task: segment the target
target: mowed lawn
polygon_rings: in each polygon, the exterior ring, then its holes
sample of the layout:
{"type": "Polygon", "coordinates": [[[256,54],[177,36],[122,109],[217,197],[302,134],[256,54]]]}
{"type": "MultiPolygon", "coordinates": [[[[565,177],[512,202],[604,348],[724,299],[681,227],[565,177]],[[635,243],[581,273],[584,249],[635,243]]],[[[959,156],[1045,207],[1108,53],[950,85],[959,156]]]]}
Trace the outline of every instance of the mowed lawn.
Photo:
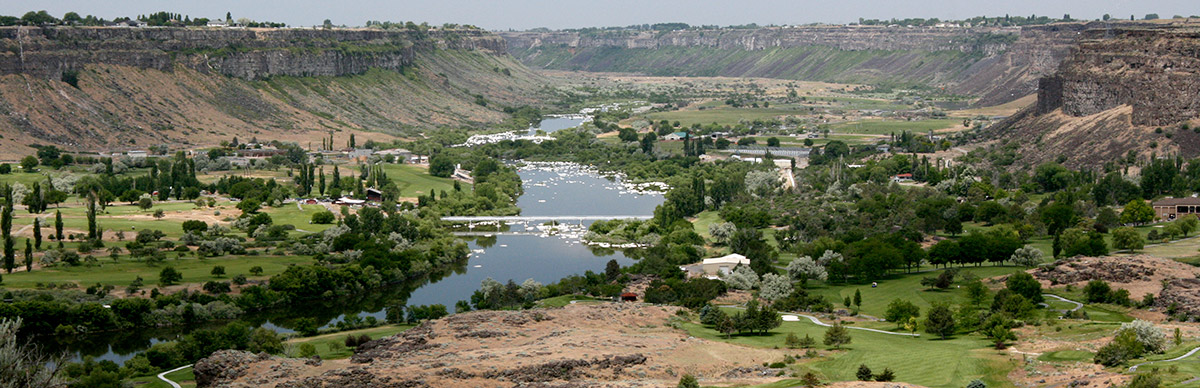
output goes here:
{"type": "MultiPolygon", "coordinates": [[[[195,378],[192,367],[181,369],[181,370],[166,374],[165,377],[177,383],[183,388],[191,388],[196,386],[195,378]]],[[[128,381],[133,382],[134,386],[141,388],[172,388],[172,386],[158,378],[157,373],[153,375],[133,378],[128,381]]]]}
{"type": "MultiPolygon", "coordinates": [[[[877,372],[889,367],[895,372],[897,381],[932,387],[961,388],[974,379],[982,379],[991,387],[1009,387],[1004,375],[1017,365],[990,347],[990,343],[980,336],[962,335],[943,341],[927,334],[917,338],[855,330],[850,330],[852,342],[841,351],[809,362],[799,361],[796,372],[803,374],[806,369],[817,373],[823,381],[857,381],[855,373],[860,365],[865,364],[877,372]]],[[[766,336],[735,336],[727,341],[713,329],[692,322],[684,325],[691,336],[717,341],[725,341],[748,346],[766,348],[784,348],[784,340],[790,332],[802,338],[807,334],[818,342],[817,349],[829,349],[821,344],[826,328],[806,321],[786,322],[766,336]]],[[[796,349],[794,354],[803,354],[806,350],[796,349]]]]}
{"type": "Polygon", "coordinates": [[[294,225],[299,233],[314,233],[323,231],[334,224],[311,224],[312,215],[327,210],[323,205],[300,205],[299,207],[294,203],[290,203],[277,208],[268,208],[261,211],[270,215],[274,224],[279,225],[294,225]]]}
{"type": "MultiPolygon", "coordinates": [[[[842,307],[844,298],[853,296],[856,290],[861,291],[862,301],[861,313],[877,317],[883,317],[889,303],[895,299],[907,300],[920,307],[922,318],[933,303],[942,302],[957,304],[966,300],[966,291],[955,286],[945,290],[929,290],[920,284],[922,277],[937,277],[945,269],[938,269],[928,272],[905,274],[897,274],[878,281],[878,287],[872,288],[870,283],[862,284],[837,284],[833,285],[810,282],[809,292],[823,296],[837,307],[842,307]]],[[[1010,274],[1024,269],[1023,267],[1003,266],[997,267],[987,264],[979,267],[959,267],[959,277],[969,272],[982,279],[1010,274]]]]}
{"type": "Polygon", "coordinates": [[[347,358],[353,355],[353,350],[344,345],[345,338],[350,335],[357,337],[365,334],[372,339],[377,339],[401,333],[416,326],[409,324],[387,325],[370,328],[333,333],[308,337],[290,339],[284,343],[297,352],[300,344],[312,344],[317,351],[317,355],[324,359],[334,359],[347,358]]]}
{"type": "Polygon", "coordinates": [[[94,254],[99,261],[99,266],[89,267],[82,265],[72,267],[63,265],[24,272],[22,266],[18,272],[3,275],[3,286],[11,288],[35,288],[38,283],[76,283],[83,287],[96,284],[111,285],[121,288],[127,286],[139,276],[143,279],[146,288],[152,288],[157,284],[160,271],[167,266],[173,267],[183,275],[182,283],[201,283],[214,280],[227,281],[237,274],[242,274],[250,277],[250,268],[260,265],[263,269],[263,278],[282,273],[291,265],[308,264],[313,260],[308,256],[231,256],[203,259],[197,259],[192,257],[177,259],[173,253],[168,253],[168,259],[156,265],[136,261],[123,254],[116,263],[103,251],[94,254]],[[211,273],[212,267],[224,265],[226,275],[220,278],[213,277],[211,273]]]}
{"type": "MultiPolygon", "coordinates": [[[[401,197],[411,198],[429,194],[435,191],[444,191],[449,192],[453,191],[454,179],[435,177],[428,174],[428,168],[424,166],[407,164],[382,164],[387,177],[399,187],[401,197]]],[[[471,185],[467,184],[461,184],[462,190],[469,190],[471,185]]]]}
{"type": "Polygon", "coordinates": [[[865,120],[840,123],[832,125],[834,132],[839,133],[868,134],[881,134],[900,133],[904,131],[923,134],[931,130],[939,130],[953,127],[961,124],[962,120],[954,118],[947,118],[943,119],[929,119],[913,121],[899,120],[865,120]]]}

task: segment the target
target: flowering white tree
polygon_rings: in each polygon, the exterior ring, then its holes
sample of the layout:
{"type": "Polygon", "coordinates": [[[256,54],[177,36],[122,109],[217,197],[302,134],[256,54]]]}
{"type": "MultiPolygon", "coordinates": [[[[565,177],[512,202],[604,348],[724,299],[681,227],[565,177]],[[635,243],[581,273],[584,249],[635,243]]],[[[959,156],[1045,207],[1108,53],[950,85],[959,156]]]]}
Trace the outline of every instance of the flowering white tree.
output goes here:
{"type": "Polygon", "coordinates": [[[733,271],[722,278],[730,287],[742,290],[749,290],[755,288],[759,285],[759,276],[748,266],[743,266],[739,265],[733,271]]]}
{"type": "Polygon", "coordinates": [[[789,276],[792,280],[813,279],[822,280],[827,280],[828,276],[826,268],[808,256],[804,256],[796,259],[789,263],[787,270],[789,276]]]}
{"type": "Polygon", "coordinates": [[[718,223],[709,225],[708,230],[715,243],[720,244],[728,244],[729,240],[737,230],[736,226],[732,223],[728,222],[718,223]]]}
{"type": "Polygon", "coordinates": [[[760,296],[768,301],[773,302],[788,296],[793,292],[793,287],[791,282],[787,277],[772,273],[768,273],[762,277],[760,296]]]}

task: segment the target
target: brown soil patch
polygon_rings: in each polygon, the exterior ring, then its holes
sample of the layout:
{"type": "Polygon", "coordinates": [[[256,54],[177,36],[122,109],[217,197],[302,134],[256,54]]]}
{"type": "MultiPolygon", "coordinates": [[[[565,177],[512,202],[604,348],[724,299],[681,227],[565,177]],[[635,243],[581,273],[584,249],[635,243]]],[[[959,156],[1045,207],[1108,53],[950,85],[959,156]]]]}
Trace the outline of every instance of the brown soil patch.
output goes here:
{"type": "Polygon", "coordinates": [[[666,324],[679,308],[632,304],[601,304],[597,305],[570,305],[564,308],[517,311],[483,311],[460,314],[423,324],[400,335],[373,341],[360,347],[353,359],[326,361],[319,366],[304,365],[302,360],[272,358],[263,359],[236,352],[219,352],[196,366],[197,379],[230,387],[264,386],[268,387],[344,385],[348,387],[387,385],[405,381],[424,386],[510,387],[515,386],[673,386],[684,372],[695,375],[706,385],[717,383],[758,384],[776,380],[757,371],[762,363],[782,359],[783,351],[752,348],[688,337],[666,324]]]}

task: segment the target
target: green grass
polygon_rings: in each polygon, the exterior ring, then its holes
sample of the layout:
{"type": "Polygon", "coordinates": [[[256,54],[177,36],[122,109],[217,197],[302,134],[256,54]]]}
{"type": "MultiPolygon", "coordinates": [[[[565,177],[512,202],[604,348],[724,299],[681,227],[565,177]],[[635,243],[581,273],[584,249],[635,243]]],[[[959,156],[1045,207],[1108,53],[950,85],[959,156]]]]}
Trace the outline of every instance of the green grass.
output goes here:
{"type": "Polygon", "coordinates": [[[571,304],[571,301],[583,301],[587,302],[610,301],[607,299],[602,299],[580,295],[563,295],[555,297],[543,299],[538,301],[539,307],[563,307],[571,304]]]}
{"type": "Polygon", "coordinates": [[[1045,353],[1037,358],[1039,361],[1052,362],[1091,362],[1094,357],[1094,353],[1088,351],[1074,350],[1062,350],[1060,351],[1054,351],[1045,353]]]}
{"type": "MultiPolygon", "coordinates": [[[[196,385],[193,369],[189,367],[181,370],[166,374],[165,377],[177,383],[182,387],[187,388],[195,387],[196,385]]],[[[153,375],[134,378],[128,380],[140,388],[172,388],[170,385],[158,378],[157,373],[153,375]]]]}
{"type": "Polygon", "coordinates": [[[376,339],[401,333],[415,326],[406,324],[404,325],[387,325],[370,328],[340,332],[302,338],[297,338],[286,341],[286,344],[295,348],[302,344],[311,344],[315,346],[318,355],[323,359],[334,359],[347,358],[353,355],[353,351],[344,345],[345,338],[349,335],[360,336],[365,334],[372,339],[376,339]]]}
{"type": "Polygon", "coordinates": [[[667,120],[671,122],[679,121],[682,127],[689,127],[694,124],[705,125],[715,123],[722,125],[735,125],[744,120],[767,120],[776,118],[780,116],[809,114],[808,109],[762,108],[735,108],[727,106],[722,106],[703,110],[683,110],[646,114],[646,118],[655,122],[662,120],[667,120]]]}
{"type": "MultiPolygon", "coordinates": [[[[901,299],[909,301],[921,308],[922,317],[934,302],[950,302],[956,304],[966,299],[966,291],[955,287],[945,290],[927,291],[925,287],[920,285],[920,280],[924,277],[935,277],[944,269],[931,272],[893,275],[878,282],[878,288],[872,288],[870,284],[850,284],[822,285],[817,282],[811,282],[810,292],[823,296],[837,307],[841,307],[843,299],[848,296],[852,297],[856,289],[861,292],[863,302],[860,312],[878,317],[883,316],[888,304],[895,299],[901,299]]],[[[1010,274],[1023,269],[1018,267],[1004,266],[1000,267],[986,265],[979,267],[964,267],[959,269],[961,275],[970,271],[980,278],[985,278],[1010,274]]]]}
{"type": "MultiPolygon", "coordinates": [[[[853,341],[840,352],[795,366],[795,371],[802,374],[804,370],[811,370],[821,376],[822,381],[856,381],[855,374],[860,364],[865,364],[874,369],[891,368],[896,374],[896,380],[931,387],[961,388],[974,379],[981,378],[991,387],[1003,387],[1010,386],[1004,377],[1016,364],[989,347],[989,342],[979,336],[961,336],[941,341],[926,334],[917,338],[853,330],[851,334],[853,341]]],[[[807,321],[797,322],[786,322],[767,336],[737,336],[727,340],[712,329],[693,323],[685,323],[684,327],[690,335],[701,338],[763,348],[783,348],[784,339],[791,332],[801,337],[808,335],[820,342],[826,329],[807,321]]],[[[803,354],[805,350],[797,349],[795,354],[803,354]]]]}
{"type": "MultiPolygon", "coordinates": [[[[434,191],[445,191],[449,192],[453,191],[453,186],[454,182],[452,179],[435,177],[428,174],[427,168],[414,165],[402,164],[383,164],[385,172],[388,178],[397,184],[401,191],[400,197],[416,197],[420,195],[427,195],[434,191]]],[[[462,184],[463,190],[469,190],[470,184],[462,184]]]]}
{"type": "Polygon", "coordinates": [[[696,214],[696,220],[692,222],[695,232],[706,240],[711,242],[712,237],[709,231],[709,226],[719,223],[724,222],[717,211],[706,211],[708,210],[696,214]]]}
{"type": "Polygon", "coordinates": [[[95,267],[80,266],[72,267],[63,265],[26,272],[22,271],[3,275],[4,286],[11,288],[35,288],[37,283],[61,283],[72,282],[84,287],[98,283],[123,288],[127,286],[139,276],[143,278],[145,289],[154,288],[158,281],[160,271],[164,268],[170,266],[181,272],[183,276],[182,283],[201,283],[213,280],[227,281],[237,274],[250,275],[250,268],[260,266],[264,269],[263,276],[267,277],[283,272],[290,265],[311,263],[311,258],[307,256],[229,256],[199,260],[194,258],[175,259],[174,253],[169,253],[166,261],[154,266],[133,260],[124,255],[116,264],[105,253],[98,253],[99,266],[95,267]],[[213,267],[218,265],[225,266],[226,275],[221,278],[214,278],[210,272],[213,267]]]}
{"type": "Polygon", "coordinates": [[[284,225],[288,224],[296,226],[299,231],[311,233],[320,232],[334,225],[331,224],[311,224],[312,215],[327,210],[323,205],[301,205],[302,209],[293,203],[276,208],[270,208],[263,211],[271,216],[274,224],[279,225],[284,225]]]}
{"type": "Polygon", "coordinates": [[[961,119],[948,118],[946,119],[928,119],[915,121],[895,120],[867,120],[838,123],[832,126],[833,130],[838,133],[867,134],[884,134],[899,133],[903,131],[907,131],[915,133],[926,133],[931,130],[938,130],[952,127],[961,123],[961,119]]]}

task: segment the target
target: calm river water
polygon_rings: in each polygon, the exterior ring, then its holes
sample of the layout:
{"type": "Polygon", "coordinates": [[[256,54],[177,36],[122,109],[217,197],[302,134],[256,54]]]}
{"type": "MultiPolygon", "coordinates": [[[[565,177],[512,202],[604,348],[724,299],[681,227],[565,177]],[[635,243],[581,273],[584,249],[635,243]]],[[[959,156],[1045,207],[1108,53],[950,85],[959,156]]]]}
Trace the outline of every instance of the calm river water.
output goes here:
{"type": "MultiPolygon", "coordinates": [[[[543,283],[550,283],[569,275],[590,271],[602,272],[607,261],[614,259],[625,266],[633,262],[619,251],[589,247],[580,243],[575,232],[550,236],[537,234],[536,226],[518,225],[507,226],[507,231],[488,237],[478,237],[467,240],[473,253],[464,265],[433,278],[414,283],[392,286],[347,300],[329,301],[305,301],[302,306],[243,317],[242,321],[252,326],[266,327],[281,332],[290,332],[290,323],[298,318],[313,317],[327,325],[334,324],[347,314],[385,318],[387,306],[403,303],[410,305],[442,304],[452,311],[455,301],[467,300],[485,278],[491,277],[501,282],[511,279],[518,283],[530,278],[543,283]],[[531,232],[535,234],[514,235],[513,232],[531,232]]],[[[525,191],[517,203],[525,216],[558,215],[652,215],[655,207],[663,201],[663,196],[657,193],[641,194],[630,191],[617,179],[603,177],[581,166],[566,164],[531,164],[519,169],[525,191]]],[[[68,351],[76,361],[84,356],[121,363],[155,343],[172,340],[194,328],[169,328],[157,330],[138,329],[120,333],[107,333],[62,343],[47,343],[48,349],[68,351]]]]}

